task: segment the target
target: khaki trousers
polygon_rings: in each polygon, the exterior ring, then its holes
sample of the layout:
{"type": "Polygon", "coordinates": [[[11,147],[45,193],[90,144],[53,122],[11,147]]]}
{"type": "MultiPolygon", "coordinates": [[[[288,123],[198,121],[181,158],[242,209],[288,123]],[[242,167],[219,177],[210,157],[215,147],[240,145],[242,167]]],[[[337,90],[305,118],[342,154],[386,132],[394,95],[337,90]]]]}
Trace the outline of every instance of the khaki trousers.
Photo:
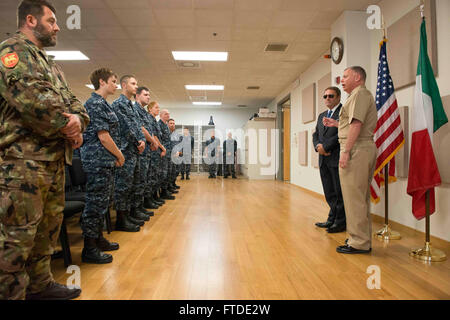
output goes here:
{"type": "MultiPolygon", "coordinates": [[[[367,140],[356,142],[350,153],[350,158],[346,169],[339,168],[339,174],[346,215],[346,219],[347,231],[349,235],[348,245],[357,249],[368,250],[371,246],[372,230],[370,212],[370,186],[375,168],[376,162],[377,148],[372,140],[367,140]]],[[[345,147],[345,139],[341,143],[341,153],[345,147]]]]}

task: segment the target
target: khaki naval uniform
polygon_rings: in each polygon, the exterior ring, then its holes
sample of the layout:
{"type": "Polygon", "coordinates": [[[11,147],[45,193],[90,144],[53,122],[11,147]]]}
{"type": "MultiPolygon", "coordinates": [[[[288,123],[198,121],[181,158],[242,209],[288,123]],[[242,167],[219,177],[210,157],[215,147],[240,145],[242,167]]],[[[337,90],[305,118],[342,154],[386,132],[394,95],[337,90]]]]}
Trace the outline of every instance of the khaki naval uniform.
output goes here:
{"type": "Polygon", "coordinates": [[[339,173],[347,221],[347,231],[349,235],[348,245],[357,249],[368,250],[371,246],[370,192],[370,186],[375,168],[376,161],[377,149],[373,139],[373,134],[377,121],[377,112],[374,99],[370,91],[362,84],[354,89],[341,109],[338,133],[341,151],[341,153],[345,150],[350,124],[354,118],[362,122],[361,131],[350,152],[347,166],[345,169],[339,168],[339,173]]]}

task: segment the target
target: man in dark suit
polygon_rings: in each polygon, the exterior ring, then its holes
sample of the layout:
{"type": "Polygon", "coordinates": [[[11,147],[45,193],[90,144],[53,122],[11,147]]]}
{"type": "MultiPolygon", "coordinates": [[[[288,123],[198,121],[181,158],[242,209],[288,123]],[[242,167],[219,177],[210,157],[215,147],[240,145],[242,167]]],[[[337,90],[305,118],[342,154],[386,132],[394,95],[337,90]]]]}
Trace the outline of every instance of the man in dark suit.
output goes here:
{"type": "Polygon", "coordinates": [[[327,229],[328,233],[334,233],[346,231],[346,218],[339,177],[339,168],[340,146],[338,140],[338,129],[335,127],[327,127],[323,125],[323,119],[328,117],[339,121],[339,115],[342,105],[340,102],[341,93],[338,87],[330,87],[325,90],[323,98],[328,110],[320,114],[318,118],[315,132],[313,134],[313,142],[315,150],[319,153],[319,163],[321,179],[326,200],[330,208],[328,218],[326,222],[317,222],[316,226],[327,229]]]}

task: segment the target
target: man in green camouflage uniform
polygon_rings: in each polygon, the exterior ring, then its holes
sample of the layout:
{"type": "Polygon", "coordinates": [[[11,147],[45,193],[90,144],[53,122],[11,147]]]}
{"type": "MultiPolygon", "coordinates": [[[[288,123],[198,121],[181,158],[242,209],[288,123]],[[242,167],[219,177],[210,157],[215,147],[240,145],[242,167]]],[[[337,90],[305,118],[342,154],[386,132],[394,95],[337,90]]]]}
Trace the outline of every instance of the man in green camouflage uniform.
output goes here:
{"type": "Polygon", "coordinates": [[[50,256],[54,251],[63,218],[64,200],[64,158],[70,165],[73,150],[80,147],[83,142],[82,133],[89,122],[89,118],[84,107],[72,94],[59,67],[48,57],[43,48],[56,45],[56,35],[59,30],[56,20],[55,11],[51,4],[44,0],[23,0],[18,9],[19,31],[13,36],[0,44],[0,220],[0,299],[70,299],[78,296],[82,290],[76,288],[70,289],[55,282],[50,269],[50,256]]]}

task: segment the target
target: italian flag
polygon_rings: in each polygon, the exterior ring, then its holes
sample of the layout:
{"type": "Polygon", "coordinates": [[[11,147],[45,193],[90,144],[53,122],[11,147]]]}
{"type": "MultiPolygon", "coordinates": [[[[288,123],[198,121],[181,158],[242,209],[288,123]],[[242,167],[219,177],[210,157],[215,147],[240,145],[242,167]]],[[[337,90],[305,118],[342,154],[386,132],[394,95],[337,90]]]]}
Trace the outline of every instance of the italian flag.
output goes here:
{"type": "Polygon", "coordinates": [[[430,214],[435,213],[435,195],[434,188],[442,183],[434,154],[432,143],[433,132],[437,131],[441,126],[448,122],[443,106],[439,91],[433,72],[427,51],[427,40],[425,20],[423,19],[421,26],[420,51],[416,77],[416,82],[414,102],[414,107],[412,111],[413,124],[412,131],[411,156],[410,157],[407,192],[412,198],[412,207],[413,215],[419,220],[425,217],[426,213],[425,208],[425,197],[426,191],[430,190],[430,214]]]}

